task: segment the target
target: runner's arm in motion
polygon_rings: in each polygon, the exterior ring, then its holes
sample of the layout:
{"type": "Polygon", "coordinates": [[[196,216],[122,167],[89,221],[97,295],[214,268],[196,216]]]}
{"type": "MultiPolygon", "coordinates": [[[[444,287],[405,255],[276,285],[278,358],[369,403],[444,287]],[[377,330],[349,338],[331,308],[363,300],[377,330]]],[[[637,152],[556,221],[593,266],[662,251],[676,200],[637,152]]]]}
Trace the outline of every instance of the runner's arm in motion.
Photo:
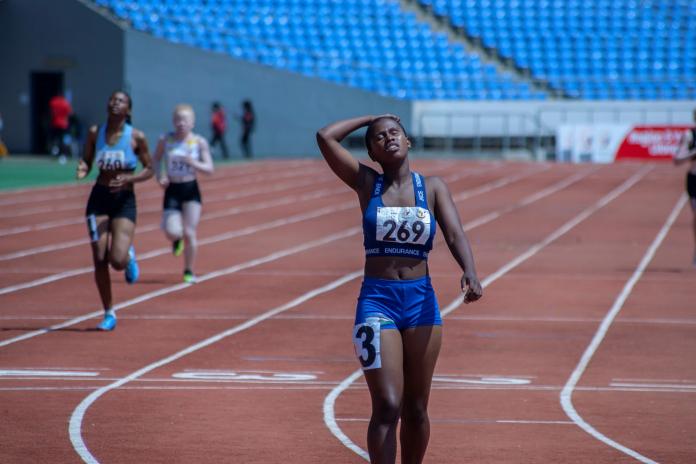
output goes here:
{"type": "Polygon", "coordinates": [[[442,179],[436,176],[428,178],[428,182],[432,187],[434,194],[434,207],[437,221],[443,232],[444,238],[453,256],[464,273],[461,279],[461,288],[464,295],[464,303],[470,303],[481,298],[483,290],[476,273],[473,255],[469,242],[463,229],[459,215],[451,195],[446,185],[442,179]]]}
{"type": "Polygon", "coordinates": [[[332,171],[346,184],[354,190],[360,192],[366,183],[368,176],[374,176],[375,171],[357,160],[340,143],[346,136],[358,129],[369,125],[376,117],[368,115],[339,121],[330,124],[319,130],[316,135],[318,145],[322,154],[332,171]]]}
{"type": "Polygon", "coordinates": [[[93,125],[89,130],[86,138],[83,156],[78,162],[78,165],[76,169],[76,178],[81,179],[85,178],[91,170],[94,161],[96,142],[98,127],[93,125]]]}
{"type": "Polygon", "coordinates": [[[678,165],[690,159],[696,159],[696,151],[689,151],[689,147],[693,140],[693,132],[689,129],[683,136],[678,150],[673,159],[674,164],[678,165]]]}
{"type": "Polygon", "coordinates": [[[154,165],[155,178],[159,185],[165,188],[169,185],[169,180],[167,174],[166,169],[162,170],[162,159],[164,152],[166,141],[166,135],[162,135],[159,140],[153,155],[153,167],[154,165]]]}
{"type": "Polygon", "coordinates": [[[183,160],[187,163],[197,171],[210,175],[214,172],[214,168],[213,161],[211,156],[208,142],[202,137],[198,137],[199,151],[201,160],[199,161],[187,157],[183,160]]]}

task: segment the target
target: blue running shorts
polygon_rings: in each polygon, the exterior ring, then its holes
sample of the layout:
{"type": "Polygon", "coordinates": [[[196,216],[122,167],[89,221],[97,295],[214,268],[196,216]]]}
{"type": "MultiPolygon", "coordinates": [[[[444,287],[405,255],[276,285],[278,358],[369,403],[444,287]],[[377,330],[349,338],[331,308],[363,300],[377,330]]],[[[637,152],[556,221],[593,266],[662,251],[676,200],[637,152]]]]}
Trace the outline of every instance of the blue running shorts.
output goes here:
{"type": "Polygon", "coordinates": [[[387,329],[393,329],[402,330],[419,326],[443,325],[437,300],[429,276],[413,280],[393,280],[365,277],[363,281],[357,305],[353,338],[356,354],[359,358],[364,369],[381,368],[379,338],[379,331],[387,329]]]}

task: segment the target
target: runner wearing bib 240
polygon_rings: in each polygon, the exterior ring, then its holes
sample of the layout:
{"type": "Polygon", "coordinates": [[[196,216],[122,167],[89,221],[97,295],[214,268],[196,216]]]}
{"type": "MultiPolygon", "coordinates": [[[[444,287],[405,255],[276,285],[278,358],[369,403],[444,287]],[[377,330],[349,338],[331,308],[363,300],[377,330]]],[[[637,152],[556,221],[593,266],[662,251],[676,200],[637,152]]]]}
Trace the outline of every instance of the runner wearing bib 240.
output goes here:
{"type": "Polygon", "coordinates": [[[460,282],[466,304],[482,297],[482,287],[477,277],[471,250],[449,190],[440,177],[424,177],[410,170],[408,159],[409,140],[397,117],[392,115],[364,116],[333,123],[317,132],[317,140],[322,154],[335,174],[357,193],[362,211],[365,254],[364,278],[357,304],[353,336],[357,356],[361,364],[371,394],[372,413],[367,433],[367,442],[371,463],[394,463],[396,458],[396,429],[401,419],[401,454],[403,462],[421,463],[425,454],[430,432],[427,408],[432,378],[441,343],[442,323],[437,301],[429,276],[427,260],[439,223],[446,243],[464,273],[460,282]],[[340,143],[348,134],[366,126],[365,142],[370,158],[381,166],[382,173],[356,160],[340,143]]]}
{"type": "Polygon", "coordinates": [[[137,213],[133,184],[144,181],[152,177],[151,161],[146,139],[143,133],[130,126],[132,100],[126,92],[116,91],[109,98],[107,123],[98,127],[93,125],[88,134],[83,157],[78,163],[77,179],[86,177],[94,164],[99,168],[99,174],[90,194],[85,212],[93,255],[95,278],[105,314],[98,328],[109,332],[116,327],[116,316],[112,306],[111,282],[109,272],[109,265],[118,270],[125,270],[126,281],[131,284],[137,281],[140,272],[135,257],[135,251],[132,245],[137,213]],[[144,168],[138,173],[134,173],[139,160],[144,168]]]}
{"type": "Polygon", "coordinates": [[[196,230],[201,216],[202,201],[197,179],[197,171],[209,174],[213,172],[213,163],[208,144],[204,138],[192,132],[195,124],[195,113],[190,105],[181,104],[175,107],[173,118],[174,131],[161,137],[154,155],[155,169],[159,183],[165,190],[163,205],[162,228],[168,238],[172,243],[173,254],[178,257],[184,252],[184,282],[195,283],[194,265],[197,248],[196,230]],[[164,158],[165,170],[160,169],[162,158],[164,158]]]}

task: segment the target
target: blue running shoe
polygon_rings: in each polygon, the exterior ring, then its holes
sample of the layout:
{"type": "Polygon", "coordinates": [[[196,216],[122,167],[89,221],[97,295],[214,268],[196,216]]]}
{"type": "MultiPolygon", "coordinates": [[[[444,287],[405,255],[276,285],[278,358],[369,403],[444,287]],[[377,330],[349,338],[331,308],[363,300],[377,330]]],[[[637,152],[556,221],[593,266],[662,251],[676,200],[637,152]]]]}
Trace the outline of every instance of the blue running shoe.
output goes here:
{"type": "Polygon", "coordinates": [[[125,271],[125,279],[127,283],[132,284],[136,283],[139,277],[139,267],[136,259],[134,247],[131,245],[128,251],[129,260],[126,266],[125,271]]]}
{"type": "Polygon", "coordinates": [[[97,327],[98,330],[105,331],[111,331],[115,329],[117,321],[116,317],[112,314],[105,314],[105,315],[101,323],[97,327]]]}

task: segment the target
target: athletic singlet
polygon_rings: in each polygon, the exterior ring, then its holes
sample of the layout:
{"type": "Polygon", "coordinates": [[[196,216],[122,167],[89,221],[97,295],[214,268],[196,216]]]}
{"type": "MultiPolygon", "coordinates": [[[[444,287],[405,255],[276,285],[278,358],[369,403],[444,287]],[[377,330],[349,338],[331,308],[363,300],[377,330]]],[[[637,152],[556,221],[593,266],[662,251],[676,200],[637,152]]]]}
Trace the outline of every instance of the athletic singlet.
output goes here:
{"type": "Polygon", "coordinates": [[[424,178],[419,174],[412,172],[412,176],[416,206],[410,207],[385,207],[382,201],[383,175],[379,175],[375,181],[373,192],[363,216],[363,224],[364,244],[366,256],[394,256],[409,257],[419,259],[427,259],[429,251],[431,250],[436,228],[435,218],[428,208],[424,178]]]}
{"type": "Polygon", "coordinates": [[[197,161],[201,160],[198,137],[192,133],[188,135],[185,139],[180,141],[175,138],[173,132],[166,135],[165,146],[165,161],[167,168],[167,175],[174,178],[182,178],[196,175],[196,170],[182,159],[187,157],[197,161]]]}
{"type": "Polygon", "coordinates": [[[129,124],[125,124],[120,138],[116,144],[110,146],[106,142],[106,125],[99,126],[96,144],[96,155],[95,160],[96,164],[101,171],[136,170],[138,159],[131,145],[133,127],[129,124]]]}

